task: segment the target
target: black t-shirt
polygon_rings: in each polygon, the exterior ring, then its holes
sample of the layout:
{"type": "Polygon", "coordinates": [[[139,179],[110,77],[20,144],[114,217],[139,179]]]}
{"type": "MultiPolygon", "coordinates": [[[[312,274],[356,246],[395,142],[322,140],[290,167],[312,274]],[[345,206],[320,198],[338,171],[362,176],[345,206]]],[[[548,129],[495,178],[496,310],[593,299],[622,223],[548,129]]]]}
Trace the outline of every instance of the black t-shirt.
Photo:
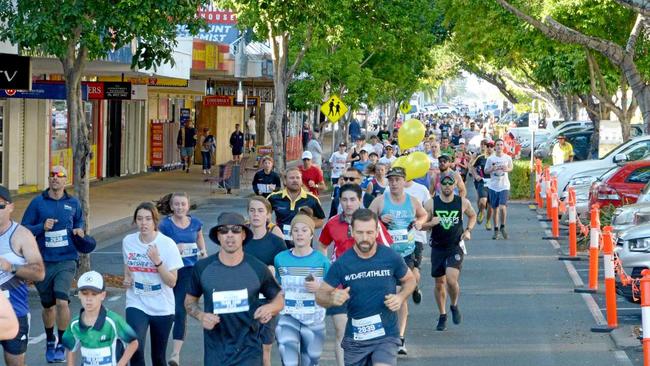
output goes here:
{"type": "Polygon", "coordinates": [[[486,156],[482,154],[475,161],[473,166],[475,167],[478,174],[481,177],[485,180],[490,178],[490,174],[485,173],[485,166],[487,161],[487,157],[486,156]]]}
{"type": "Polygon", "coordinates": [[[252,317],[260,304],[259,293],[263,294],[268,299],[273,299],[280,293],[281,289],[266,265],[254,257],[245,254],[242,262],[235,266],[226,266],[219,259],[217,254],[205,259],[200,260],[194,267],[187,294],[197,297],[204,296],[204,311],[208,313],[218,313],[221,321],[211,330],[204,330],[204,359],[208,365],[259,365],[262,353],[262,344],[259,335],[260,323],[252,317]]]}
{"type": "Polygon", "coordinates": [[[377,135],[380,141],[383,141],[389,138],[390,136],[390,132],[386,130],[381,130],[379,131],[378,131],[377,135]]]}
{"type": "Polygon", "coordinates": [[[253,256],[269,267],[270,266],[274,265],[274,259],[277,254],[287,249],[285,241],[269,231],[265,236],[260,239],[252,239],[244,245],[243,249],[245,253],[253,256]]]}
{"type": "Polygon", "coordinates": [[[252,183],[253,189],[256,195],[261,195],[266,197],[273,192],[277,191],[281,189],[281,180],[279,174],[274,171],[272,171],[268,174],[262,169],[255,173],[252,183]]]}

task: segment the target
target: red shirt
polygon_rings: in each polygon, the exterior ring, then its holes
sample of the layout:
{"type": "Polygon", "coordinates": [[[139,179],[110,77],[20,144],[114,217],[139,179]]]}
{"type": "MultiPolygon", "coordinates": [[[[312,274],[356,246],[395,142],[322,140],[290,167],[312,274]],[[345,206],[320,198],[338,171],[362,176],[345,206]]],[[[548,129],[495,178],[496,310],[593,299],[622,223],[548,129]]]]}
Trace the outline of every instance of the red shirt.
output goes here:
{"type": "MultiPolygon", "coordinates": [[[[323,228],[320,235],[319,240],[324,246],[328,246],[334,241],[334,251],[332,261],[334,261],[342,255],[349,249],[353,247],[354,243],[354,239],[351,235],[351,226],[344,219],[342,214],[338,214],[329,219],[323,228]]],[[[384,223],[379,222],[381,229],[377,237],[377,243],[388,246],[393,243],[392,238],[383,224],[384,223]]]]}
{"type": "Polygon", "coordinates": [[[318,188],[314,187],[310,187],[308,183],[311,179],[315,184],[319,184],[324,182],[323,173],[321,169],[315,165],[311,165],[310,168],[306,169],[302,166],[299,167],[299,169],[302,174],[302,182],[305,187],[307,187],[310,192],[311,193],[318,197],[319,193],[318,188]]]}

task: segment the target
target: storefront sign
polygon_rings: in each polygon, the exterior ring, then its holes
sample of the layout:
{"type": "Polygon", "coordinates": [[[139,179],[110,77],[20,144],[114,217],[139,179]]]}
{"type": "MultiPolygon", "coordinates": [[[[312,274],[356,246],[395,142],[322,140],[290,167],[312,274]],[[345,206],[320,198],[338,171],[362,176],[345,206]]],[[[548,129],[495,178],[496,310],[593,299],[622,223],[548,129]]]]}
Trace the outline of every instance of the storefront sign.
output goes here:
{"type": "MultiPolygon", "coordinates": [[[[207,24],[207,29],[201,29],[195,38],[215,42],[226,44],[232,44],[239,36],[239,31],[237,27],[237,20],[236,13],[230,10],[217,8],[213,5],[209,5],[200,8],[197,13],[199,17],[204,18],[207,24]]],[[[190,37],[187,27],[178,26],[177,36],[182,37],[190,37]]]]}
{"type": "Polygon", "coordinates": [[[99,81],[110,82],[119,82],[123,81],[128,82],[135,85],[145,85],[153,87],[188,87],[188,80],[183,79],[179,79],[160,77],[129,77],[123,78],[120,76],[101,76],[97,78],[99,81]]]}
{"type": "Polygon", "coordinates": [[[88,99],[95,100],[131,100],[131,84],[128,82],[87,82],[88,90],[88,99]]]}
{"type": "Polygon", "coordinates": [[[180,118],[179,116],[180,121],[180,125],[181,127],[185,127],[188,121],[189,123],[191,115],[191,110],[188,108],[181,108],[180,111],[180,118]]]}
{"type": "Polygon", "coordinates": [[[231,96],[207,96],[203,98],[203,102],[204,106],[233,106],[233,97],[231,96]]]}
{"type": "Polygon", "coordinates": [[[153,167],[162,167],[164,164],[164,125],[161,123],[151,123],[151,127],[150,140],[151,148],[150,165],[153,167]]]}
{"type": "MultiPolygon", "coordinates": [[[[259,107],[259,102],[260,98],[258,97],[252,97],[250,96],[245,98],[246,99],[246,103],[248,107],[259,107]]],[[[234,105],[237,106],[244,106],[244,102],[238,102],[237,103],[236,98],[234,98],[234,105]]]]}
{"type": "Polygon", "coordinates": [[[11,54],[0,53],[0,59],[2,59],[2,65],[0,65],[0,89],[30,90],[32,86],[31,63],[31,58],[28,57],[11,54]]]}
{"type": "MultiPolygon", "coordinates": [[[[66,88],[65,83],[33,83],[31,90],[25,91],[10,89],[0,89],[0,98],[12,98],[35,99],[64,100],[66,99],[66,88]]],[[[86,84],[82,84],[82,100],[88,100],[88,92],[86,84]]]]}

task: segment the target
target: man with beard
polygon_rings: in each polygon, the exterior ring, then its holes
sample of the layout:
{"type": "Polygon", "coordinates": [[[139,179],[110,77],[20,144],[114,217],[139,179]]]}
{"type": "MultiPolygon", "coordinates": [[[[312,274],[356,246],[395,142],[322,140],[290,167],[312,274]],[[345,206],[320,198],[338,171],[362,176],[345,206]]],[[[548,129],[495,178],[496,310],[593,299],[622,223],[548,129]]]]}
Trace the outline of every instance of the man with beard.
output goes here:
{"type": "Polygon", "coordinates": [[[442,331],[446,329],[446,304],[447,292],[449,293],[451,305],[452,319],[455,324],[459,324],[462,319],[458,306],[458,301],[460,290],[458,281],[465,251],[464,240],[469,240],[473,229],[476,223],[476,214],[468,200],[454,193],[454,188],[457,182],[457,175],[452,172],[441,173],[441,192],[424,205],[430,218],[428,222],[424,224],[424,229],[431,229],[430,245],[432,249],[431,256],[432,275],[435,279],[436,284],[434,292],[436,300],[440,313],[437,330],[442,331]],[[463,214],[467,216],[469,220],[467,227],[463,229],[463,214]]]}
{"type": "Polygon", "coordinates": [[[397,361],[397,351],[400,344],[396,313],[415,289],[415,278],[398,253],[382,245],[377,245],[376,240],[379,222],[376,214],[368,209],[359,209],[352,215],[352,233],[355,243],[352,250],[348,250],[332,265],[318,291],[316,301],[323,307],[341,306],[348,301],[348,320],[342,345],[346,365],[395,365],[397,361]],[[401,287],[400,292],[396,291],[397,285],[401,287]]]}
{"type": "Polygon", "coordinates": [[[466,187],[464,183],[460,174],[452,169],[452,164],[451,157],[443,154],[438,159],[439,173],[434,175],[431,180],[431,184],[430,191],[432,195],[439,195],[441,191],[440,178],[444,172],[449,172],[455,176],[456,185],[454,193],[462,197],[466,197],[466,187]]]}

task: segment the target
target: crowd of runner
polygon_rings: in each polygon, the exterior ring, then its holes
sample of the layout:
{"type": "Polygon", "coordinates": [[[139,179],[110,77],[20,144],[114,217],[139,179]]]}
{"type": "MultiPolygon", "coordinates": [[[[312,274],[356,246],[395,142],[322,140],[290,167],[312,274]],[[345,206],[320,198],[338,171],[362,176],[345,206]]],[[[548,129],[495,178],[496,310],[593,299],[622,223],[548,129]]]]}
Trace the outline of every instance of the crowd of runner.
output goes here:
{"type": "Polygon", "coordinates": [[[325,182],[323,172],[308,150],[302,155],[302,165],[277,174],[273,169],[273,159],[264,158],[252,184],[256,196],[248,200],[246,217],[234,212],[221,212],[215,225],[205,231],[202,222],[189,214],[190,198],[181,192],[170,197],[168,217],[161,214],[153,203],[140,203],[132,214],[138,232],[125,236],[122,243],[126,304],[124,314],[115,313],[101,305],[107,294],[101,274],[93,271],[78,275],[77,289],[82,311],[71,315],[69,293],[76,275],[78,254],[94,249],[93,239],[85,235],[81,204],[66,192],[67,172],[59,165],[50,171],[49,188],[31,202],[19,224],[11,219],[13,204],[9,190],[0,186],[0,287],[14,310],[18,334],[2,341],[6,365],[24,366],[29,333],[27,281],[34,282],[39,293],[46,336],[45,362],[73,365],[145,365],[145,345],[149,336],[149,357],[153,366],[176,366],[184,364],[180,357],[186,332],[187,315],[199,320],[204,332],[204,365],[271,365],[271,347],[276,341],[283,365],[318,365],[325,341],[326,318],[331,318],[335,332],[337,365],[396,365],[398,355],[408,355],[405,338],[408,321],[408,300],[421,304],[422,258],[428,246],[431,253],[431,274],[435,282],[434,298],[438,309],[437,331],[447,329],[447,303],[454,324],[461,323],[459,279],[468,240],[477,222],[494,231],[493,239],[507,238],[506,213],[512,159],[505,153],[503,140],[492,140],[492,131],[466,118],[425,119],[427,135],[417,148],[400,152],[396,131],[381,130],[368,140],[359,134],[350,148],[342,142],[325,163],[331,171],[331,182],[325,182]],[[429,156],[430,168],[425,176],[407,181],[405,168],[392,166],[397,157],[421,150],[429,156]],[[331,183],[332,201],[328,216],[318,196],[331,183]],[[469,179],[477,192],[476,211],[466,197],[469,179]],[[203,231],[220,249],[216,255],[208,256],[203,231]],[[169,334],[174,342],[168,351],[169,334]]]}

